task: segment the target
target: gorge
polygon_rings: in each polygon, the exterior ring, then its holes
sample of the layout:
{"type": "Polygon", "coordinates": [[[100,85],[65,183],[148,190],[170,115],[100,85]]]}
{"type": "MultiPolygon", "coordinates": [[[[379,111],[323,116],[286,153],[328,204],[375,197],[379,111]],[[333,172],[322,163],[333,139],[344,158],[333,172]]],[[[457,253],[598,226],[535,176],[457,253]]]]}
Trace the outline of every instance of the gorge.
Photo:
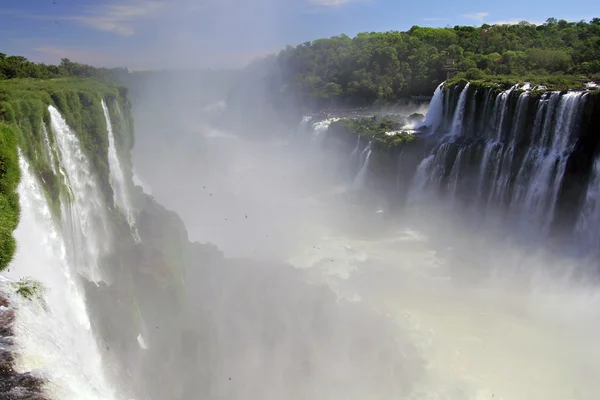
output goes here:
{"type": "MultiPolygon", "coordinates": [[[[456,80],[439,85],[429,105],[392,109],[404,126],[371,130],[371,110],[363,110],[364,125],[347,121],[356,114],[302,118],[292,130],[263,114],[251,120],[220,92],[179,85],[160,75],[141,83],[137,91],[92,79],[25,80],[3,83],[0,93],[0,191],[2,271],[0,299],[0,399],[391,399],[509,399],[594,400],[599,386],[597,266],[600,165],[598,138],[600,111],[597,90],[555,91],[521,85],[505,87],[475,80],[456,80]]],[[[210,77],[198,85],[210,87],[210,77]]]]}

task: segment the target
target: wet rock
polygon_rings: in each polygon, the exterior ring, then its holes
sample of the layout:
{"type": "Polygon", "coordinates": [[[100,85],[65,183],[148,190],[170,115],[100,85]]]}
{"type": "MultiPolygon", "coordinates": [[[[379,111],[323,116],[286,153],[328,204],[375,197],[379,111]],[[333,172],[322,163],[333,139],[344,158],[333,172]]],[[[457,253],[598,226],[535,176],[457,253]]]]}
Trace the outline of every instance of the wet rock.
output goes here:
{"type": "Polygon", "coordinates": [[[0,293],[0,400],[50,400],[50,398],[43,393],[44,379],[30,372],[20,373],[15,371],[14,365],[16,356],[14,352],[13,327],[15,319],[15,311],[11,306],[8,296],[0,293]]]}

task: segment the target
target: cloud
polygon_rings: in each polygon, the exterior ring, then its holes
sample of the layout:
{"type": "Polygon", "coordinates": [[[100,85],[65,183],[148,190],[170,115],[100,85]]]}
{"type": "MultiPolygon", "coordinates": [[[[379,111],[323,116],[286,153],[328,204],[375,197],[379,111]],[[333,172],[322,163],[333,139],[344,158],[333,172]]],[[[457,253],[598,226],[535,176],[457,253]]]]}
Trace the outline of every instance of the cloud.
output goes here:
{"type": "Polygon", "coordinates": [[[490,25],[514,25],[518,24],[522,22],[527,22],[531,24],[537,25],[541,25],[545,22],[543,21],[533,20],[529,20],[521,18],[513,18],[515,19],[506,20],[502,20],[490,22],[486,22],[490,25]]]}
{"type": "Polygon", "coordinates": [[[58,17],[55,19],[64,20],[71,20],[98,30],[112,32],[124,36],[129,36],[134,34],[136,24],[139,20],[148,19],[159,14],[159,12],[166,5],[164,2],[153,0],[130,0],[122,4],[111,3],[96,7],[86,7],[81,15],[67,16],[58,17]]]}
{"type": "Polygon", "coordinates": [[[63,47],[48,46],[43,46],[32,49],[37,53],[29,57],[35,61],[54,64],[58,64],[62,58],[67,58],[73,61],[103,67],[115,67],[122,66],[122,54],[115,53],[114,51],[109,49],[95,48],[63,47]]]}
{"type": "Polygon", "coordinates": [[[463,17],[475,20],[480,22],[483,23],[483,21],[486,17],[490,15],[490,13],[488,12],[475,12],[477,13],[465,14],[464,13],[463,17]]]}
{"type": "Polygon", "coordinates": [[[358,0],[309,0],[309,2],[315,5],[325,7],[336,7],[358,0]]]}

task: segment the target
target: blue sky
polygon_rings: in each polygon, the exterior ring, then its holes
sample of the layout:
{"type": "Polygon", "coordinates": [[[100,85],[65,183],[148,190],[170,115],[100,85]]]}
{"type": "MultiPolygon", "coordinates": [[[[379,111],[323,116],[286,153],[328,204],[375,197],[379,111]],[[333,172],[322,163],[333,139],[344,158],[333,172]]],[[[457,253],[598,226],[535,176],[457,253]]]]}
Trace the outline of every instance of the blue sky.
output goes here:
{"type": "Polygon", "coordinates": [[[57,63],[62,57],[99,66],[123,66],[148,68],[196,67],[238,67],[257,57],[274,52],[286,45],[344,33],[351,35],[364,31],[406,30],[413,26],[478,25],[482,23],[512,23],[524,20],[540,23],[551,17],[570,20],[589,20],[594,17],[600,17],[600,2],[593,0],[552,1],[544,0],[507,0],[488,2],[473,0],[443,1],[360,0],[1,0],[0,5],[0,52],[25,56],[35,61],[57,63]]]}

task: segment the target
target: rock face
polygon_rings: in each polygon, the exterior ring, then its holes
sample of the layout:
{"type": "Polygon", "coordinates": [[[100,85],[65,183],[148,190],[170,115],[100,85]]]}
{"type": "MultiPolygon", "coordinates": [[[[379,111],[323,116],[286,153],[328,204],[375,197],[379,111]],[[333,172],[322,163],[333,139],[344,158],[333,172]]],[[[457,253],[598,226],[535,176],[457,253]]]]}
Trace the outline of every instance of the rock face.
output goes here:
{"type": "Polygon", "coordinates": [[[10,303],[9,297],[0,291],[0,400],[50,400],[42,393],[45,379],[30,372],[24,373],[15,372],[15,360],[16,356],[14,347],[13,334],[13,326],[15,318],[15,312],[10,303]]]}

